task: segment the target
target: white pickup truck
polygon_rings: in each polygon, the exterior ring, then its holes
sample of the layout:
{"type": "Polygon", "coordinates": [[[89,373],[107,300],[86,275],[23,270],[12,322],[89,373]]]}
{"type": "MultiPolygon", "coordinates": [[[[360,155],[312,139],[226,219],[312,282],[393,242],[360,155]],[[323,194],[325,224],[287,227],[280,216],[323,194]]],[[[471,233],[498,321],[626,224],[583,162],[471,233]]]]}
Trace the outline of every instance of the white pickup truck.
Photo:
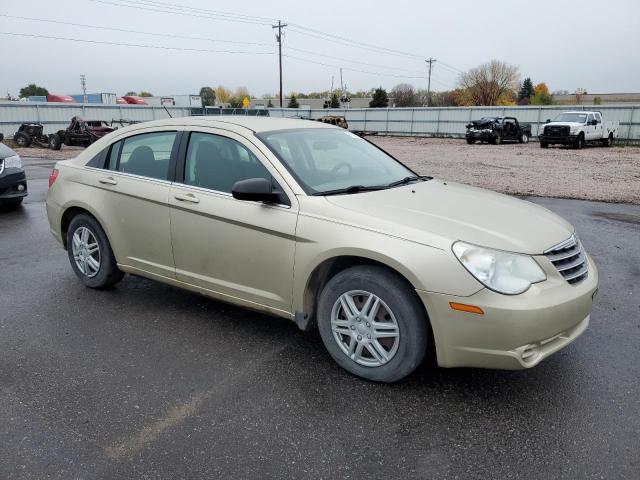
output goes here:
{"type": "Polygon", "coordinates": [[[603,122],[601,112],[597,111],[568,111],[560,114],[552,121],[548,120],[545,124],[540,127],[539,138],[541,148],[546,148],[550,145],[555,144],[571,145],[575,148],[580,149],[588,142],[598,142],[605,146],[612,146],[615,138],[618,138],[619,126],[619,122],[615,121],[609,121],[603,122]]]}

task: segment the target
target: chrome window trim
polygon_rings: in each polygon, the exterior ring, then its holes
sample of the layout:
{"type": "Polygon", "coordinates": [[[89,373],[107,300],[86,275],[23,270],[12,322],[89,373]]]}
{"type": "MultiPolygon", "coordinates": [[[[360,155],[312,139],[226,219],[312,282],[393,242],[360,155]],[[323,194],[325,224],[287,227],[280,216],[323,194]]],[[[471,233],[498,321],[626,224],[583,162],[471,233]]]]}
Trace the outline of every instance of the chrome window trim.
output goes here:
{"type": "Polygon", "coordinates": [[[4,171],[5,167],[4,163],[4,159],[0,159],[0,173],[1,175],[4,171]]]}
{"type": "Polygon", "coordinates": [[[149,177],[116,170],[112,170],[104,168],[90,167],[85,165],[83,168],[95,171],[104,173],[108,175],[121,176],[153,182],[164,184],[170,186],[174,183],[172,181],[159,179],[153,177],[149,177]]]}

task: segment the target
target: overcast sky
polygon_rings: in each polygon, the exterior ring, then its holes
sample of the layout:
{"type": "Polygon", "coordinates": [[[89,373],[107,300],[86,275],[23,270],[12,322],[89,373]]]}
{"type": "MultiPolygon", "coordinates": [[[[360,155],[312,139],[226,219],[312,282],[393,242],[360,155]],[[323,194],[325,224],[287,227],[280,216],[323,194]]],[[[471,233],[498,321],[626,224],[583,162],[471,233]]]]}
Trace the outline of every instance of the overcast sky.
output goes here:
{"type": "Polygon", "coordinates": [[[339,67],[343,67],[343,80],[352,91],[379,86],[390,88],[401,81],[426,88],[426,57],[436,57],[431,84],[434,91],[454,88],[459,70],[465,70],[494,58],[518,65],[522,77],[530,76],[535,83],[546,81],[551,91],[584,88],[591,93],[640,92],[640,0],[525,1],[467,0],[430,1],[424,0],[364,1],[236,0],[232,2],[197,0],[29,0],[0,0],[0,32],[188,49],[194,50],[171,50],[74,42],[53,39],[0,35],[3,64],[0,77],[0,90],[16,95],[22,86],[34,82],[54,93],[80,93],[79,74],[86,74],[88,92],[113,92],[121,95],[130,90],[147,90],[157,95],[197,93],[202,85],[247,86],[254,96],[278,91],[277,45],[268,19],[279,19],[297,26],[287,28],[284,40],[284,92],[329,90],[332,75],[339,86],[339,67]],[[374,51],[321,39],[311,29],[402,52],[404,55],[374,51]],[[164,13],[160,3],[266,18],[235,21],[198,10],[164,13]],[[163,34],[158,36],[17,19],[5,15],[19,16],[163,34]],[[262,53],[227,53],[195,50],[219,50],[262,53]],[[206,38],[202,40],[175,38],[168,35],[206,38]],[[253,43],[223,43],[206,39],[253,43]]]}

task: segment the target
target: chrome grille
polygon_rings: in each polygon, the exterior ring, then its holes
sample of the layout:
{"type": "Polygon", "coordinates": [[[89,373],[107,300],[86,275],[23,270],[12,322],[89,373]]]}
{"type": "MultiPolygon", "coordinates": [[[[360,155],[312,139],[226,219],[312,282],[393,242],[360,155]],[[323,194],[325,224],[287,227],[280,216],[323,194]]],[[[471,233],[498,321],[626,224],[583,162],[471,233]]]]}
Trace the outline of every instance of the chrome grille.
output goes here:
{"type": "Polygon", "coordinates": [[[570,130],[570,126],[546,126],[544,129],[544,133],[545,135],[554,136],[560,136],[569,135],[570,130]]]}
{"type": "Polygon", "coordinates": [[[574,234],[570,238],[546,251],[545,254],[558,271],[565,279],[569,284],[576,284],[587,278],[588,270],[585,253],[579,240],[574,234]]]}

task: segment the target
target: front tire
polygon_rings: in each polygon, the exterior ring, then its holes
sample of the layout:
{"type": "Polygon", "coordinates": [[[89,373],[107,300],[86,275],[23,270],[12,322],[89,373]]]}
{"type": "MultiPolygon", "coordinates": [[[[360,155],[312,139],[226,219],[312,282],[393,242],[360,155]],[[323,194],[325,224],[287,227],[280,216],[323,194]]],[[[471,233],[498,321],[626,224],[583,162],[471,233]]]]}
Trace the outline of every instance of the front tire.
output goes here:
{"type": "Polygon", "coordinates": [[[428,337],[427,319],[423,307],[412,288],[402,277],[380,266],[355,266],[339,273],[329,280],[320,294],[317,314],[319,330],[325,347],[336,362],[350,373],[369,380],[381,382],[395,382],[408,375],[419,366],[425,356],[428,337]]]}
{"type": "Polygon", "coordinates": [[[80,280],[89,288],[106,288],[120,281],[125,274],[117,268],[117,264],[108,240],[101,226],[92,216],[85,214],[79,214],[71,220],[67,233],[67,251],[72,268],[80,280]]]}
{"type": "Polygon", "coordinates": [[[495,138],[492,139],[492,144],[495,145],[500,145],[502,142],[502,137],[499,133],[495,138]]]}
{"type": "Polygon", "coordinates": [[[583,148],[585,144],[585,140],[583,134],[580,134],[574,143],[573,146],[574,149],[581,149],[583,148]]]}
{"type": "Polygon", "coordinates": [[[18,147],[23,148],[28,148],[31,144],[31,140],[30,136],[22,132],[17,132],[14,136],[13,140],[17,145],[18,147]]]}
{"type": "Polygon", "coordinates": [[[549,144],[546,142],[540,142],[540,147],[545,149],[549,147],[549,144]]]}
{"type": "Polygon", "coordinates": [[[467,138],[466,140],[467,144],[471,145],[474,144],[475,144],[476,140],[471,138],[467,138]]]}
{"type": "Polygon", "coordinates": [[[525,144],[529,142],[529,137],[526,133],[522,133],[519,139],[519,143],[521,143],[525,144]]]}

